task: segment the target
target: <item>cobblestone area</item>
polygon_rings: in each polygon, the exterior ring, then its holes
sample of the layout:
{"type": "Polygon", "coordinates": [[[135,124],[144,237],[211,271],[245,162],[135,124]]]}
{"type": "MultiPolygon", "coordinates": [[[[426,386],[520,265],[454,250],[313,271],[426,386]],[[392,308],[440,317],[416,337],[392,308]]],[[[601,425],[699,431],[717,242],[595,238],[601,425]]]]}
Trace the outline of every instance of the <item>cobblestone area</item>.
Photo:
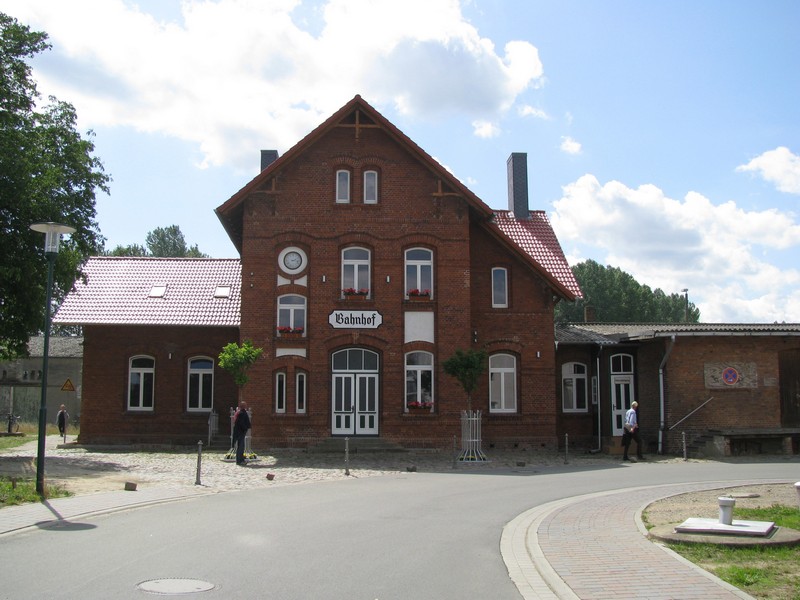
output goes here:
{"type": "MultiPolygon", "coordinates": [[[[344,454],[319,454],[296,450],[275,449],[263,454],[243,468],[223,460],[224,452],[203,452],[200,471],[201,485],[211,491],[229,491],[318,481],[369,477],[414,470],[421,472],[453,471],[454,463],[451,452],[429,450],[359,454],[351,454],[346,465],[344,454]]],[[[170,452],[107,450],[100,451],[70,446],[74,441],[69,438],[65,448],[60,438],[51,436],[47,440],[45,470],[47,483],[61,485],[76,494],[122,489],[126,482],[136,483],[139,488],[151,486],[194,487],[197,477],[197,451],[176,451],[170,452]]],[[[490,462],[478,464],[456,464],[455,468],[475,471],[501,469],[531,472],[550,467],[619,463],[619,459],[600,454],[572,453],[567,456],[551,452],[511,451],[486,449],[490,462]]],[[[32,442],[18,448],[0,453],[0,475],[35,476],[36,443],[32,442]]],[[[658,458],[659,462],[678,459],[658,458]]]]}

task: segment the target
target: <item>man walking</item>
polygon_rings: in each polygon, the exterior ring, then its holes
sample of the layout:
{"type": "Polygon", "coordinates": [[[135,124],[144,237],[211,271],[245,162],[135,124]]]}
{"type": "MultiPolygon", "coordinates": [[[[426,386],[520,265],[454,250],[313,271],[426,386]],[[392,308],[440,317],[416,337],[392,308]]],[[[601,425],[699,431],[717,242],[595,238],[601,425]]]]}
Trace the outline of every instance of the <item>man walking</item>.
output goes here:
{"type": "Polygon", "coordinates": [[[636,441],[637,458],[643,460],[641,441],[638,422],[638,402],[634,401],[631,405],[630,409],[626,412],[622,444],[624,448],[623,461],[629,461],[629,448],[632,440],[636,441]]]}

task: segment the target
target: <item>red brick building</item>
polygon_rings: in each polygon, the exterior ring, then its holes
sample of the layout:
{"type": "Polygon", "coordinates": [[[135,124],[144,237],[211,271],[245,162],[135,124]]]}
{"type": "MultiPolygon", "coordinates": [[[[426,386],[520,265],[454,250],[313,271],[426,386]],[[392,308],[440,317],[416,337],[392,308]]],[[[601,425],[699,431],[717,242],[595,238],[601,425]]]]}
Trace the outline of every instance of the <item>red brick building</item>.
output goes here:
{"type": "Polygon", "coordinates": [[[639,401],[639,417],[646,451],[651,453],[682,454],[685,448],[688,456],[713,456],[746,453],[798,453],[800,440],[800,324],[618,324],[587,323],[557,327],[557,372],[561,376],[559,437],[563,440],[566,433],[576,446],[618,453],[625,412],[634,400],[639,401]]]}
{"type": "Polygon", "coordinates": [[[209,410],[226,416],[237,395],[230,377],[216,366],[218,353],[228,341],[249,340],[263,351],[242,393],[253,410],[253,447],[313,445],[333,436],[379,437],[407,446],[449,447],[460,432],[459,417],[467,398],[455,380],[445,375],[441,364],[458,349],[481,348],[489,352],[487,371],[471,408],[483,411],[483,444],[553,447],[558,443],[557,381],[553,310],[559,300],[571,301],[581,293],[543,211],[529,211],[525,154],[509,157],[509,210],[493,210],[358,95],[286,153],[262,152],[262,172],[216,210],[219,218],[240,253],[241,261],[94,258],[87,263],[87,283],[78,283],[57,314],[55,322],[84,324],[85,348],[81,442],[193,443],[204,437],[209,410]]]}

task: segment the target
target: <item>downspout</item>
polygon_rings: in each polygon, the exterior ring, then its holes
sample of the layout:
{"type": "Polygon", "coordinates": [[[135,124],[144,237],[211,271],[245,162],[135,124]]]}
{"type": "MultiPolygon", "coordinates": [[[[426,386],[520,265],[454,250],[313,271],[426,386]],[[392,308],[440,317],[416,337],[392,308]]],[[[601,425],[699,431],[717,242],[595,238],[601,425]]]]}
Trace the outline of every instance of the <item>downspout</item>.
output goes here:
{"type": "Polygon", "coordinates": [[[597,391],[597,419],[598,435],[597,448],[593,449],[593,453],[597,453],[601,451],[602,445],[602,431],[601,427],[602,421],[602,403],[601,399],[602,395],[601,391],[602,389],[600,377],[600,360],[603,348],[602,346],[599,346],[596,361],[597,391]]]}
{"type": "Polygon", "coordinates": [[[663,455],[663,438],[666,427],[665,422],[665,399],[664,376],[664,369],[677,339],[674,334],[670,338],[670,342],[665,354],[659,366],[659,394],[660,422],[658,436],[658,454],[663,455]]]}

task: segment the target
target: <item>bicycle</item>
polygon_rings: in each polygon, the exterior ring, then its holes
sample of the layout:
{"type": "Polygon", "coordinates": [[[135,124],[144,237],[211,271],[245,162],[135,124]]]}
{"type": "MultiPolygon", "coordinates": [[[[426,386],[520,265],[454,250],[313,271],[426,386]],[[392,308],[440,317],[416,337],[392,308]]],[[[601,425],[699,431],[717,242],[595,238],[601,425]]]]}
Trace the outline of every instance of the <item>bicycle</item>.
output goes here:
{"type": "Polygon", "coordinates": [[[16,416],[11,413],[7,414],[7,432],[10,434],[14,433],[18,433],[20,428],[20,416],[16,416]]]}

